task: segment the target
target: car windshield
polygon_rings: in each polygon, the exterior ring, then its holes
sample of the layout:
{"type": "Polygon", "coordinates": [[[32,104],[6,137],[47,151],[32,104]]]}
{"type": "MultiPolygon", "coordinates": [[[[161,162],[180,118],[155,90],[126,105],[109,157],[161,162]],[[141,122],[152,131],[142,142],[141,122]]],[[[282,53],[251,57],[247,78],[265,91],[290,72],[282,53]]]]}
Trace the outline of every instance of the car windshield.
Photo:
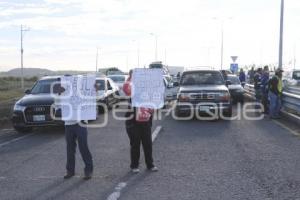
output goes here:
{"type": "Polygon", "coordinates": [[[190,85],[220,85],[224,84],[224,81],[221,74],[218,72],[191,72],[193,73],[189,73],[183,74],[181,81],[181,85],[187,86],[190,85]]]}
{"type": "Polygon", "coordinates": [[[241,84],[239,78],[236,76],[228,76],[227,78],[230,82],[231,80],[231,84],[236,85],[240,85],[241,84]]]}
{"type": "Polygon", "coordinates": [[[105,90],[105,81],[103,80],[96,80],[96,83],[99,88],[99,90],[105,90]]]}
{"type": "Polygon", "coordinates": [[[293,74],[293,79],[298,80],[300,80],[300,71],[294,71],[293,74]]]}
{"type": "Polygon", "coordinates": [[[34,86],[31,91],[31,94],[50,94],[51,90],[50,89],[52,84],[56,82],[57,81],[59,80],[55,79],[48,79],[46,80],[39,80],[34,86]]]}
{"type": "Polygon", "coordinates": [[[125,82],[125,76],[107,76],[114,81],[114,82],[121,83],[125,82]]]}

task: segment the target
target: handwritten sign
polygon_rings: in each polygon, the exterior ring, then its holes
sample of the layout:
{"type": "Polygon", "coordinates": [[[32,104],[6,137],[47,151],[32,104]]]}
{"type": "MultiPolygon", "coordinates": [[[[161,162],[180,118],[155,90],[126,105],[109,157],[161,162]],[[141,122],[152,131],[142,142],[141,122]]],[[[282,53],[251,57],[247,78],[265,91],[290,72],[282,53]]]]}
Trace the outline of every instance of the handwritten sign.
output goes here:
{"type": "Polygon", "coordinates": [[[96,108],[96,97],[95,80],[96,80],[94,75],[88,75],[82,76],[81,74],[76,76],[63,76],[61,79],[61,84],[64,89],[65,87],[65,91],[60,97],[60,101],[62,112],[62,120],[66,121],[70,121],[91,120],[95,120],[97,115],[96,108]]]}
{"type": "Polygon", "coordinates": [[[137,68],[139,69],[134,69],[132,77],[132,106],[137,107],[142,107],[156,109],[162,108],[164,104],[164,98],[165,88],[163,78],[163,70],[161,69],[151,69],[137,68]]]}

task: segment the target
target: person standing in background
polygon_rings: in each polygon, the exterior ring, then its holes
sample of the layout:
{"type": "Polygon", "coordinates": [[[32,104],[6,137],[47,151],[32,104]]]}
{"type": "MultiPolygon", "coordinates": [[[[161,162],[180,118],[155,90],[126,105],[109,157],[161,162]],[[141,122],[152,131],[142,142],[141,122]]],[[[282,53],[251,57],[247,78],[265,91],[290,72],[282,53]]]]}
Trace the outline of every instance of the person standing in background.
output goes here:
{"type": "Polygon", "coordinates": [[[254,81],[254,76],[255,74],[254,67],[252,67],[251,70],[248,71],[249,82],[251,85],[254,81]]]}
{"type": "Polygon", "coordinates": [[[244,87],[246,81],[246,77],[245,73],[243,69],[240,69],[239,78],[240,81],[243,87],[244,87]]]}
{"type": "Polygon", "coordinates": [[[269,92],[270,106],[269,110],[270,118],[273,119],[279,119],[280,117],[280,112],[282,104],[282,93],[283,89],[282,74],[283,70],[281,69],[277,69],[274,76],[272,78],[269,82],[269,92]]]}
{"type": "Polygon", "coordinates": [[[264,67],[261,79],[261,87],[262,99],[262,103],[264,107],[264,113],[267,114],[268,114],[269,110],[268,105],[269,101],[268,100],[268,91],[269,75],[269,68],[268,66],[264,66],[264,67]]]}
{"type": "MultiPolygon", "coordinates": [[[[261,87],[261,80],[262,72],[262,68],[258,68],[257,71],[254,76],[254,84],[255,94],[256,102],[257,104],[261,103],[262,96],[261,87]]],[[[259,106],[257,105],[254,107],[259,108],[259,106]]]]}

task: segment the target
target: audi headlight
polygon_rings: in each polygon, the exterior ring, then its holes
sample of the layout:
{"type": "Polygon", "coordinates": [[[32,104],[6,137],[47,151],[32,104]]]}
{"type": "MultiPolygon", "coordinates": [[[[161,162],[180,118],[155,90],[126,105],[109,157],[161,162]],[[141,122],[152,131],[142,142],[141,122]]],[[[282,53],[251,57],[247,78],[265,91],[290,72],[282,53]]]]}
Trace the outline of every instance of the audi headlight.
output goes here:
{"type": "Polygon", "coordinates": [[[20,106],[22,105],[15,104],[14,109],[14,111],[24,111],[26,107],[24,106],[20,106]]]}

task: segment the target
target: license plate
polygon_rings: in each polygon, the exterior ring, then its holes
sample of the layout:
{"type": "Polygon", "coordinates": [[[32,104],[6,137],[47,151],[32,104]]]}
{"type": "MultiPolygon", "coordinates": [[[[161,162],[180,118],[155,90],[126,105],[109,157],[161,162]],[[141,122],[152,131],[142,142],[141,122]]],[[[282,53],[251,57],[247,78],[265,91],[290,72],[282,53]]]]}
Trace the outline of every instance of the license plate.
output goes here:
{"type": "Polygon", "coordinates": [[[199,110],[202,111],[208,112],[210,109],[210,107],[208,106],[200,106],[199,110]]]}
{"type": "Polygon", "coordinates": [[[45,121],[45,115],[34,115],[33,117],[33,121],[37,122],[44,121],[45,121]]]}

